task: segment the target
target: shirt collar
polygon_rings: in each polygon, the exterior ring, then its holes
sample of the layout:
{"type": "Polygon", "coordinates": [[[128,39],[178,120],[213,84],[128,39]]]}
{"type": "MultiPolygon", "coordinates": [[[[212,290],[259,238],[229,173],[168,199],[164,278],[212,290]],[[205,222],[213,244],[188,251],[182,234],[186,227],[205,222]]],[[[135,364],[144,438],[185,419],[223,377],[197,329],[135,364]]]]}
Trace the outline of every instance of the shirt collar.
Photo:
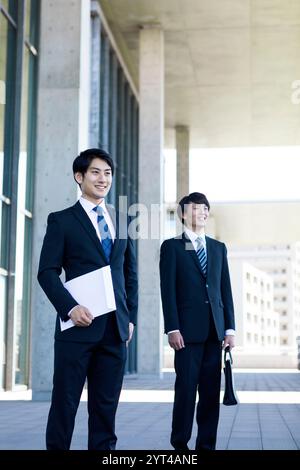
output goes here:
{"type": "MultiPolygon", "coordinates": [[[[85,211],[88,213],[92,212],[93,210],[96,206],[95,204],[81,196],[79,200],[85,211]]],[[[99,205],[103,210],[104,216],[107,212],[106,206],[105,204],[105,200],[103,199],[101,203],[99,205]]]]}
{"type": "Polygon", "coordinates": [[[186,234],[190,239],[193,242],[195,242],[197,238],[200,238],[205,246],[206,244],[205,234],[199,235],[186,227],[185,226],[184,230],[186,234]]]}

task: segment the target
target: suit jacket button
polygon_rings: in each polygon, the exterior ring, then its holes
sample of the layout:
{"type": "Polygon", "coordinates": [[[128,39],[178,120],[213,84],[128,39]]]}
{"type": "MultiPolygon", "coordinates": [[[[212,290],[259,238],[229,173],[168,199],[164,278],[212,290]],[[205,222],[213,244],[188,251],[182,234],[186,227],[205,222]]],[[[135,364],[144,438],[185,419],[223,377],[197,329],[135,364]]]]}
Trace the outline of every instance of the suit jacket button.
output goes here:
{"type": "Polygon", "coordinates": [[[205,301],[206,304],[210,303],[208,302],[210,301],[205,301]]]}

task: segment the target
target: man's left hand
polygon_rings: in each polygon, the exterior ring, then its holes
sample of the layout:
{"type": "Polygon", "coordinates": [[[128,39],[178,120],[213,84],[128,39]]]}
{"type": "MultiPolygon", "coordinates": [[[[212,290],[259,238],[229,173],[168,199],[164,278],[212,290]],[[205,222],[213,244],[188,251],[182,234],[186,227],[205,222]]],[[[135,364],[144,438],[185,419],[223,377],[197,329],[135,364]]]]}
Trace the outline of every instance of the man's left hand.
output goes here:
{"type": "Polygon", "coordinates": [[[230,349],[231,350],[235,345],[235,336],[233,335],[226,335],[224,338],[223,345],[223,349],[225,349],[228,345],[230,349]]]}

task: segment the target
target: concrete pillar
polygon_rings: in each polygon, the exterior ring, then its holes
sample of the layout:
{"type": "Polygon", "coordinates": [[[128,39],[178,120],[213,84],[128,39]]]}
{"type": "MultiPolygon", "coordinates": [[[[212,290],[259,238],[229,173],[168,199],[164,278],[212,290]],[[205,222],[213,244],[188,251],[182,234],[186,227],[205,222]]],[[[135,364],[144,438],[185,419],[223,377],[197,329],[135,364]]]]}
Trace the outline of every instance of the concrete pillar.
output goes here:
{"type": "Polygon", "coordinates": [[[175,130],[176,130],[176,142],[177,164],[177,203],[185,195],[189,194],[189,129],[184,126],[177,126],[175,130]]]}
{"type": "MultiPolygon", "coordinates": [[[[145,206],[145,212],[140,216],[145,217],[142,229],[147,225],[146,220],[150,221],[151,209],[153,222],[151,229],[155,232],[155,220],[159,219],[162,200],[163,143],[164,125],[164,42],[163,31],[157,26],[150,26],[140,30],[140,107],[139,114],[140,118],[139,129],[139,202],[145,206]]],[[[159,280],[159,267],[160,233],[151,233],[149,221],[148,232],[148,238],[139,241],[138,254],[139,283],[140,287],[138,330],[138,372],[145,374],[159,374],[161,370],[162,358],[162,343],[163,335],[159,280]]]]}
{"type": "Polygon", "coordinates": [[[32,380],[33,400],[49,399],[52,386],[53,364],[53,340],[56,312],[37,283],[36,278],[41,246],[46,227],[47,217],[50,212],[62,209],[76,202],[78,191],[72,175],[72,163],[78,152],[88,146],[89,67],[90,31],[90,2],[83,0],[65,0],[61,2],[41,2],[41,22],[38,103],[37,151],[33,234],[32,327],[32,380]]]}

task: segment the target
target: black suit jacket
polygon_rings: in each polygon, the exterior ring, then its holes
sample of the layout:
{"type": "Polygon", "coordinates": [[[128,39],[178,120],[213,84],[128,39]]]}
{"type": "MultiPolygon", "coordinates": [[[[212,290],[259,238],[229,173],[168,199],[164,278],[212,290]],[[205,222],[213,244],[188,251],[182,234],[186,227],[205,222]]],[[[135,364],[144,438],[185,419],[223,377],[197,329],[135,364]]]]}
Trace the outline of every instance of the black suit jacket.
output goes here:
{"type": "Polygon", "coordinates": [[[164,241],[161,247],[160,266],[161,292],[163,310],[166,333],[173,330],[179,329],[185,342],[201,342],[207,339],[209,329],[210,315],[212,314],[219,340],[223,341],[225,329],[235,329],[233,304],[227,257],[227,252],[225,244],[206,236],[207,262],[207,278],[203,276],[199,260],[191,242],[188,236],[184,235],[164,241]]]}
{"type": "MultiPolygon", "coordinates": [[[[60,331],[59,317],[64,321],[69,319],[68,312],[78,303],[64,287],[59,276],[64,268],[66,281],[108,265],[100,240],[93,225],[79,201],[75,205],[59,212],[51,213],[48,218],[48,224],[41,252],[38,274],[38,281],[57,312],[55,338],[64,341],[97,341],[102,337],[106,323],[106,315],[95,318],[89,327],[73,327],[62,332],[60,331]]],[[[128,322],[136,323],[138,297],[137,296],[137,282],[136,261],[132,239],[128,235],[128,226],[129,220],[125,214],[116,213],[113,208],[106,206],[115,225],[116,235],[112,250],[110,263],[114,290],[117,310],[116,315],[117,323],[121,338],[124,342],[128,337],[128,322]]]]}

